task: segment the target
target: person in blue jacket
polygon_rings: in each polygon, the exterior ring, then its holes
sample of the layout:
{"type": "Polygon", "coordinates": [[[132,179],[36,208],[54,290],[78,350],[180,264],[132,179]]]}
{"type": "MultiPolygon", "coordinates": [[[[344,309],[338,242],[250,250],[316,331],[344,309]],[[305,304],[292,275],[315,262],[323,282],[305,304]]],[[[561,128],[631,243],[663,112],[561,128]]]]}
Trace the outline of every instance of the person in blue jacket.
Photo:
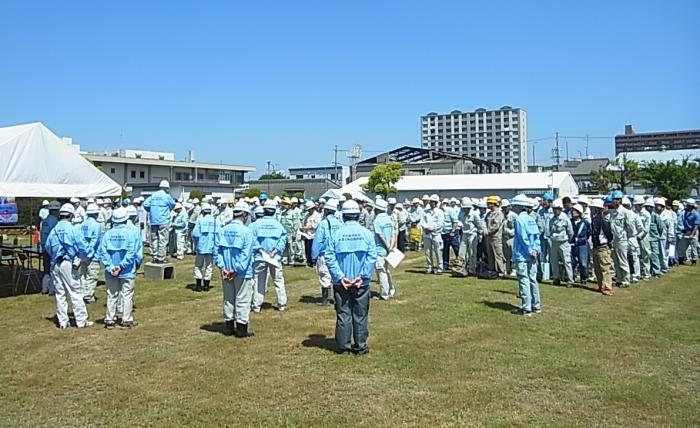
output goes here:
{"type": "Polygon", "coordinates": [[[268,274],[274,282],[277,298],[277,308],[281,313],[287,309],[287,298],[283,270],[281,261],[287,242],[287,231],[276,218],[277,203],[273,200],[267,200],[263,207],[263,217],[250,225],[250,229],[253,235],[253,245],[255,281],[255,288],[252,306],[252,310],[257,313],[261,310],[267,288],[268,274]],[[263,258],[263,252],[270,258],[277,261],[277,265],[267,263],[263,258]]]}
{"type": "Polygon", "coordinates": [[[588,278],[589,254],[588,242],[591,232],[591,224],[583,217],[584,213],[584,208],[579,204],[574,204],[571,210],[573,235],[570,241],[571,247],[571,262],[574,273],[579,272],[579,281],[581,285],[586,285],[588,278]]]}
{"type": "Polygon", "coordinates": [[[196,284],[194,290],[196,292],[204,291],[207,292],[210,290],[210,284],[213,268],[213,260],[215,248],[215,240],[217,228],[217,222],[214,216],[211,215],[212,209],[210,204],[206,203],[201,206],[201,216],[197,221],[192,231],[192,238],[195,249],[194,276],[196,284]]]}
{"type": "Polygon", "coordinates": [[[55,294],[55,287],[51,277],[51,258],[48,252],[44,249],[49,235],[58,222],[59,212],[61,206],[58,201],[53,201],[48,205],[49,215],[41,222],[40,231],[40,245],[42,256],[43,269],[42,288],[42,294],[48,294],[52,296],[55,294]]]}
{"type": "Polygon", "coordinates": [[[174,248],[175,252],[175,257],[179,260],[183,260],[185,255],[186,237],[188,226],[188,216],[182,205],[178,202],[176,203],[173,211],[172,226],[175,237],[175,244],[174,248]]]}
{"type": "Polygon", "coordinates": [[[170,187],[168,181],[164,180],[159,184],[160,190],[147,198],[143,204],[143,207],[148,214],[148,222],[151,228],[151,254],[154,263],[165,263],[169,237],[171,216],[171,211],[175,206],[175,200],[169,195],[170,187]]]}
{"type": "Polygon", "coordinates": [[[74,281],[78,267],[75,263],[92,255],[82,235],[72,224],[72,219],[76,208],[71,204],[64,204],[59,210],[59,221],[49,234],[44,245],[45,250],[50,255],[51,274],[55,289],[57,327],[64,329],[69,325],[67,294],[71,301],[77,327],[82,328],[92,326],[92,322],[88,320],[88,315],[79,282],[74,281]]]}
{"type": "Polygon", "coordinates": [[[359,205],[354,201],[347,201],[343,206],[342,212],[344,224],[330,240],[324,256],[333,280],[336,315],[335,339],[338,353],[342,355],[348,355],[351,351],[358,355],[363,355],[369,352],[367,340],[369,334],[368,327],[368,317],[370,294],[370,281],[377,259],[376,246],[373,233],[359,224],[360,210],[359,205]],[[351,347],[351,335],[355,341],[351,347]]]}
{"type": "Polygon", "coordinates": [[[141,263],[143,256],[139,251],[140,234],[135,227],[127,225],[128,213],[126,208],[121,207],[113,211],[112,218],[112,228],[106,232],[102,239],[100,254],[104,270],[107,292],[107,304],[106,315],[104,320],[105,328],[110,329],[115,328],[117,307],[120,297],[122,304],[122,326],[129,329],[134,326],[132,313],[135,284],[135,277],[137,266],[141,263]]]}
{"type": "MultiPolygon", "coordinates": [[[[388,205],[387,201],[381,199],[376,201],[375,206],[375,218],[373,222],[373,226],[377,255],[376,270],[380,287],[380,297],[383,301],[394,297],[395,290],[389,264],[386,260],[387,255],[396,248],[397,232],[394,228],[393,222],[387,213],[388,205]]],[[[444,211],[449,212],[450,218],[457,218],[453,214],[452,209],[448,207],[444,211]]],[[[446,243],[447,249],[447,253],[449,256],[449,247],[446,243]]]]}
{"type": "Polygon", "coordinates": [[[516,270],[522,306],[513,312],[528,316],[532,314],[541,312],[540,290],[537,280],[537,260],[541,250],[540,235],[541,231],[536,222],[527,212],[527,208],[531,203],[524,194],[519,194],[510,201],[512,210],[518,214],[515,224],[515,234],[513,248],[512,260],[516,270]]]}
{"type": "Polygon", "coordinates": [[[317,273],[321,287],[321,302],[316,303],[321,306],[327,306],[331,303],[329,296],[332,285],[331,275],[326,263],[324,253],[328,246],[329,241],[342,226],[343,224],[336,214],[338,209],[339,201],[336,199],[329,199],[324,206],[324,216],[316,231],[312,247],[312,261],[315,261],[317,273]]]}
{"type": "Polygon", "coordinates": [[[83,293],[83,299],[86,304],[92,304],[96,302],[95,291],[97,285],[100,267],[99,251],[102,235],[102,226],[96,221],[100,211],[96,204],[92,203],[87,206],[85,221],[78,226],[89,248],[89,252],[92,256],[82,262],[79,268],[79,280],[83,293]]]}
{"type": "Polygon", "coordinates": [[[221,271],[223,286],[223,314],[226,326],[225,334],[232,334],[239,339],[255,335],[248,329],[254,284],[253,255],[253,234],[245,224],[250,213],[250,207],[244,202],[238,202],[233,207],[234,220],[222,228],[217,229],[215,243],[215,263],[221,271]]]}

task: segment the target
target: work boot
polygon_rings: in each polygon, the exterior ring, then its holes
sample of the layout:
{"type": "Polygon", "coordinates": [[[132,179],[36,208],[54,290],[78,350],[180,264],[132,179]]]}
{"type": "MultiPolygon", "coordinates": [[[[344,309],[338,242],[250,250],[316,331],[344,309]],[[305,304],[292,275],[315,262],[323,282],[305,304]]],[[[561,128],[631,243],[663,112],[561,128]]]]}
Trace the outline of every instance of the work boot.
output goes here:
{"type": "Polygon", "coordinates": [[[204,292],[208,292],[210,289],[210,280],[204,280],[203,283],[204,283],[203,290],[204,292]]]}
{"type": "Polygon", "coordinates": [[[202,281],[201,279],[196,279],[196,284],[193,291],[198,292],[202,291],[202,285],[201,287],[202,281]]]}
{"type": "Polygon", "coordinates": [[[317,304],[317,305],[322,306],[328,306],[329,304],[329,289],[325,288],[322,288],[322,301],[318,303],[317,304]]]}
{"type": "Polygon", "coordinates": [[[230,336],[236,334],[236,325],[235,321],[231,320],[233,321],[225,321],[224,335],[230,336]]]}
{"type": "Polygon", "coordinates": [[[236,327],[234,335],[237,338],[243,338],[250,337],[254,336],[254,333],[248,331],[248,324],[240,323],[236,323],[236,327]]]}

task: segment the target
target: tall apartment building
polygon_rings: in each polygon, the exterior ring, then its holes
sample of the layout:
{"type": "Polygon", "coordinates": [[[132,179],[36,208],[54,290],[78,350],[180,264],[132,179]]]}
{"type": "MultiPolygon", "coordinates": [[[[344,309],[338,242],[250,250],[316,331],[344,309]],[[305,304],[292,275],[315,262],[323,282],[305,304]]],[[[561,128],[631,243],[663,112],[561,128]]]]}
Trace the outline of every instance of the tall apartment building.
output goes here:
{"type": "Polygon", "coordinates": [[[447,114],[429,113],[421,118],[421,148],[461,154],[465,156],[487,160],[502,165],[502,172],[527,172],[527,118],[525,110],[508,106],[504,106],[497,110],[489,111],[481,107],[473,112],[463,112],[455,110],[447,114]]]}
{"type": "Polygon", "coordinates": [[[621,153],[651,151],[680,150],[696,149],[700,148],[700,130],[691,130],[660,132],[640,133],[636,133],[632,125],[626,125],[624,134],[615,136],[615,142],[616,156],[621,153]]]}

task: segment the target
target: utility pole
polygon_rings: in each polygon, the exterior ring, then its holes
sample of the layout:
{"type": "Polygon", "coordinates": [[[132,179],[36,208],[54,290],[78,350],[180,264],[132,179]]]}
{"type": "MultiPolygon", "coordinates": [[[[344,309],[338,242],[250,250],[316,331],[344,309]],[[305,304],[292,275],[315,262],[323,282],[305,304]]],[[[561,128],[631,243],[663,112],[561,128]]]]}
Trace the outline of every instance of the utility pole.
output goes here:
{"type": "Polygon", "coordinates": [[[568,162],[570,158],[569,157],[569,149],[568,140],[569,139],[565,138],[565,145],[566,157],[566,161],[568,162]]]}
{"type": "Polygon", "coordinates": [[[338,175],[338,153],[339,149],[337,143],[334,147],[334,162],[335,176],[336,182],[340,184],[341,186],[344,184],[338,175]]]}
{"type": "Polygon", "coordinates": [[[553,151],[553,158],[555,161],[555,170],[559,172],[560,161],[560,157],[559,134],[557,131],[555,134],[555,147],[553,151]]]}
{"type": "Polygon", "coordinates": [[[586,134],[586,148],[585,146],[586,159],[588,159],[589,155],[589,134],[586,134]]]}

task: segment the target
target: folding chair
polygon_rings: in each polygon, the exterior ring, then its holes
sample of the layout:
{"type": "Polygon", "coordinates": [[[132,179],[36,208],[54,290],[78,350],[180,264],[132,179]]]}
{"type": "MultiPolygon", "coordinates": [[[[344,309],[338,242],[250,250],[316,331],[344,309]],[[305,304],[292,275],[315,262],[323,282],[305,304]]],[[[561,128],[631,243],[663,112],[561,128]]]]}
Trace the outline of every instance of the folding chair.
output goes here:
{"type": "Polygon", "coordinates": [[[15,285],[14,294],[16,295],[20,285],[24,280],[24,290],[23,294],[26,294],[30,284],[31,284],[33,289],[38,292],[41,290],[41,280],[39,279],[38,270],[28,267],[29,255],[17,251],[16,255],[18,263],[19,269],[15,279],[15,285]]]}

